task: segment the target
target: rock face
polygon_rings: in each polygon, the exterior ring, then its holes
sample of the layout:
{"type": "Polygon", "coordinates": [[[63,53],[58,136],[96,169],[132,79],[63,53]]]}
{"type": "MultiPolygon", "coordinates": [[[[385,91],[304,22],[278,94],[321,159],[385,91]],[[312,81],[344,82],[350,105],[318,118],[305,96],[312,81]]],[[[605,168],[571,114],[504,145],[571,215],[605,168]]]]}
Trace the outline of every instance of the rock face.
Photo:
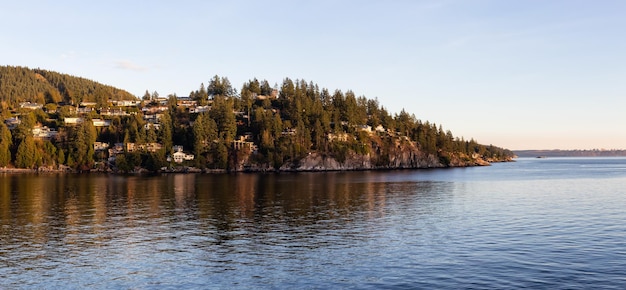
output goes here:
{"type": "MultiPolygon", "coordinates": [[[[397,169],[437,168],[450,167],[487,166],[491,164],[484,160],[479,156],[469,156],[457,153],[440,153],[444,158],[432,154],[428,154],[419,150],[414,144],[404,144],[392,149],[391,152],[361,154],[349,153],[342,163],[331,155],[316,152],[312,152],[301,159],[285,163],[278,169],[264,165],[252,164],[244,165],[245,162],[238,164],[236,171],[278,171],[287,172],[310,171],[339,171],[362,170],[397,169]]],[[[511,160],[490,160],[490,162],[509,161],[511,160]]]]}
{"type": "Polygon", "coordinates": [[[424,156],[413,154],[403,154],[396,156],[390,156],[390,164],[385,166],[375,165],[372,154],[364,155],[352,154],[346,158],[345,162],[338,162],[335,158],[328,156],[324,156],[317,153],[312,153],[295,163],[287,163],[278,170],[283,171],[336,171],[359,170],[388,169],[428,168],[446,167],[432,155],[424,156]]]}

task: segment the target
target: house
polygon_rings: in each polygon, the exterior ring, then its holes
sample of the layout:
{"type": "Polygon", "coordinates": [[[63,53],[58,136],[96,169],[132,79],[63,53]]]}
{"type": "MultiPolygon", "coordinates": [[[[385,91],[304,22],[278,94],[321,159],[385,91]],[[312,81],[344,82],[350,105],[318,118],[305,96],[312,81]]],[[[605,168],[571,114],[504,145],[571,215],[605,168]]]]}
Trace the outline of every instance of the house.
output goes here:
{"type": "Polygon", "coordinates": [[[236,140],[232,141],[233,147],[234,149],[239,150],[246,148],[251,149],[249,150],[254,151],[258,150],[257,146],[252,142],[246,140],[248,140],[246,136],[238,136],[238,138],[236,140]]]}
{"type": "Polygon", "coordinates": [[[51,129],[46,126],[42,126],[38,125],[40,126],[36,126],[32,129],[32,133],[35,139],[50,139],[54,138],[58,135],[58,131],[51,129]]]}
{"type": "Polygon", "coordinates": [[[185,161],[189,161],[194,160],[194,155],[192,154],[187,154],[183,152],[174,152],[176,153],[172,154],[173,160],[175,163],[181,163],[185,161]]]}
{"type": "Polygon", "coordinates": [[[211,109],[210,108],[209,106],[194,106],[196,107],[191,107],[189,110],[190,113],[200,113],[207,112],[211,109]]]}
{"type": "Polygon", "coordinates": [[[163,114],[158,114],[158,113],[156,114],[144,115],[143,118],[146,121],[152,123],[158,123],[158,120],[162,118],[163,116],[163,114]]]}
{"type": "Polygon", "coordinates": [[[96,127],[109,127],[111,125],[111,121],[110,120],[96,119],[92,119],[93,126],[96,127]]]}
{"type": "Polygon", "coordinates": [[[94,111],[94,108],[90,107],[80,107],[77,109],[77,113],[80,114],[88,114],[94,111]]]}
{"type": "Polygon", "coordinates": [[[180,107],[196,107],[197,105],[197,101],[190,99],[192,98],[186,97],[178,97],[177,100],[177,106],[180,107]]]}
{"type": "Polygon", "coordinates": [[[24,103],[20,103],[20,108],[28,109],[33,110],[41,109],[43,106],[43,105],[35,103],[27,102],[22,102],[24,103]]]}
{"type": "Polygon", "coordinates": [[[187,154],[183,152],[183,146],[179,145],[174,145],[176,146],[173,146],[174,153],[172,155],[171,159],[169,158],[167,159],[172,160],[172,158],[175,163],[181,163],[185,161],[189,161],[194,160],[194,155],[192,154],[187,154]]]}
{"type": "Polygon", "coordinates": [[[130,115],[129,113],[121,109],[107,109],[109,108],[101,110],[100,114],[104,116],[126,116],[130,115]]]}
{"type": "Polygon", "coordinates": [[[150,152],[156,152],[161,149],[163,148],[162,144],[156,143],[138,144],[134,143],[126,143],[125,146],[127,152],[145,151],[150,152]]]}
{"type": "Polygon", "coordinates": [[[17,117],[13,117],[8,119],[7,120],[6,118],[5,123],[8,127],[11,130],[15,129],[20,123],[21,125],[21,120],[17,117]]]}
{"type": "Polygon", "coordinates": [[[83,118],[77,117],[66,117],[64,120],[65,124],[68,125],[75,125],[83,122],[84,121],[83,118]]]}
{"type": "Polygon", "coordinates": [[[116,101],[114,100],[109,102],[113,104],[113,105],[121,107],[137,107],[141,102],[142,101],[136,100],[124,100],[116,101]]]}
{"type": "Polygon", "coordinates": [[[145,144],[145,151],[152,152],[156,152],[162,149],[163,147],[163,145],[159,143],[147,143],[149,144],[145,144]]]}
{"type": "Polygon", "coordinates": [[[136,144],[134,143],[130,143],[130,142],[125,144],[125,148],[127,152],[134,152],[137,148],[136,144]]]}
{"type": "Polygon", "coordinates": [[[327,136],[328,141],[334,141],[347,142],[350,135],[346,133],[339,133],[337,134],[329,133],[327,136]]]}
{"type": "Polygon", "coordinates": [[[142,112],[145,114],[154,114],[163,112],[169,110],[169,107],[165,106],[148,106],[142,108],[142,112]]]}
{"type": "Polygon", "coordinates": [[[103,151],[108,149],[109,148],[109,144],[104,142],[94,142],[93,147],[94,145],[94,151],[103,151]]]}

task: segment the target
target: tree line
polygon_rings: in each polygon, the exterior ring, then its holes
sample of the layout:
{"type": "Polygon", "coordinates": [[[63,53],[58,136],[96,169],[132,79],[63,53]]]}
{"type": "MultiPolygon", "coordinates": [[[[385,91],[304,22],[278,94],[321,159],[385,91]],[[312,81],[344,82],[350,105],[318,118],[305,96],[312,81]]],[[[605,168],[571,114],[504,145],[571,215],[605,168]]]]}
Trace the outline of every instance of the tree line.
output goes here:
{"type": "Polygon", "coordinates": [[[12,131],[4,122],[0,125],[0,165],[27,168],[67,166],[79,170],[86,170],[105,165],[109,153],[94,150],[93,142],[116,143],[161,144],[162,148],[155,152],[126,152],[116,156],[115,167],[122,171],[131,171],[138,167],[154,171],[172,163],[166,158],[172,154],[174,145],[181,145],[196,157],[186,164],[201,168],[233,170],[245,159],[247,163],[273,168],[301,159],[313,151],[334,158],[340,162],[354,154],[379,156],[375,165],[382,167],[389,163],[388,154],[406,142],[416,144],[420,151],[437,157],[445,165],[449,163],[451,155],[478,156],[486,159],[501,160],[514,156],[511,151],[491,145],[482,145],[475,141],[457,137],[440,125],[421,120],[404,110],[392,114],[375,99],[358,96],[352,91],[329,90],[311,82],[286,78],[281,83],[271,86],[267,80],[252,79],[244,83],[237,91],[226,77],[215,76],[189,93],[189,97],[199,107],[209,108],[198,113],[185,106],[178,106],[179,96],[170,95],[164,100],[155,92],[143,95],[142,107],[164,106],[168,109],[159,113],[158,126],[152,126],[139,108],[125,108],[133,114],[111,117],[109,127],[95,128],[89,120],[103,117],[96,111],[81,115],[85,122],[69,126],[59,120],[74,113],[45,106],[36,110],[15,112],[16,102],[27,101],[54,104],[69,102],[75,104],[86,101],[96,102],[103,108],[111,106],[106,100],[129,98],[124,91],[106,86],[92,89],[93,83],[82,79],[38,69],[20,73],[30,75],[31,80],[19,82],[25,87],[21,91],[4,83],[8,79],[15,78],[17,68],[6,67],[0,72],[13,71],[8,78],[0,73],[0,94],[3,105],[1,114],[6,118],[18,113],[21,121],[12,131]],[[30,132],[36,124],[56,129],[60,133],[54,140],[35,140],[30,132]],[[233,142],[242,139],[248,146],[236,148],[233,142]],[[60,96],[51,96],[51,88],[55,88],[60,96]],[[10,87],[11,94],[5,94],[3,90],[10,87]],[[36,80],[41,77],[47,81],[36,80]]]}

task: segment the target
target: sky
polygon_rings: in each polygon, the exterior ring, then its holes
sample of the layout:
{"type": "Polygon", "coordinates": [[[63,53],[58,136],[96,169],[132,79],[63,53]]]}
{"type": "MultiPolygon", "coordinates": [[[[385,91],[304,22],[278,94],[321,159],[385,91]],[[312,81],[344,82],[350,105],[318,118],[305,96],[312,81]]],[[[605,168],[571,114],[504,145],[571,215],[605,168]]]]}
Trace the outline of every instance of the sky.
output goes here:
{"type": "Polygon", "coordinates": [[[351,1],[347,0],[257,1],[140,1],[136,0],[86,1],[18,1],[0,0],[0,64],[52,70],[86,78],[124,89],[139,97],[147,91],[185,96],[215,75],[228,78],[238,91],[243,83],[254,78],[280,85],[285,78],[311,81],[328,90],[351,90],[358,96],[377,99],[390,113],[398,113],[403,109],[422,120],[441,125],[456,136],[510,149],[626,149],[626,1],[530,0],[439,0],[351,1]]]}

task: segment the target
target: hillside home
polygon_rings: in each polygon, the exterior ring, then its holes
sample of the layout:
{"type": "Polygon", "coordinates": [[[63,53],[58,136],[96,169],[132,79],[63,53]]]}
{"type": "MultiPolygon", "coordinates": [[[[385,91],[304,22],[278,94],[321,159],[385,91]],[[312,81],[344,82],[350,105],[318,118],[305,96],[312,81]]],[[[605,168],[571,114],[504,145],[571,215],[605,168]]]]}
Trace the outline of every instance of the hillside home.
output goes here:
{"type": "Polygon", "coordinates": [[[197,105],[197,101],[190,99],[192,98],[186,97],[178,97],[177,100],[177,106],[180,107],[196,107],[197,105]]]}
{"type": "Polygon", "coordinates": [[[181,145],[174,145],[173,148],[174,153],[173,153],[171,157],[172,158],[168,157],[168,160],[172,160],[176,163],[181,163],[185,161],[189,161],[194,160],[194,155],[192,154],[187,154],[183,152],[183,146],[181,145]]]}
{"type": "Polygon", "coordinates": [[[6,118],[5,123],[8,127],[11,130],[15,129],[20,123],[21,125],[21,120],[17,117],[13,117],[8,119],[7,120],[6,118]]]}
{"type": "Polygon", "coordinates": [[[233,147],[236,150],[240,150],[245,148],[249,149],[254,152],[258,150],[257,146],[252,142],[248,140],[246,136],[238,136],[237,140],[232,141],[233,147]]]}
{"type": "Polygon", "coordinates": [[[197,106],[195,107],[190,107],[189,112],[192,113],[200,113],[207,112],[211,109],[210,108],[209,106],[197,106]]]}
{"type": "Polygon", "coordinates": [[[182,152],[176,152],[172,154],[173,160],[176,163],[181,163],[185,161],[190,161],[194,160],[194,156],[193,154],[189,154],[182,152]]]}
{"type": "Polygon", "coordinates": [[[39,126],[35,126],[32,130],[32,133],[35,139],[43,139],[48,140],[54,138],[58,135],[58,131],[54,130],[56,129],[51,129],[46,126],[42,126],[38,125],[39,126]]]}
{"type": "Polygon", "coordinates": [[[127,112],[121,109],[102,109],[100,113],[101,115],[106,116],[128,116],[131,115],[127,112]]]}
{"type": "Polygon", "coordinates": [[[67,125],[75,125],[83,122],[84,121],[83,118],[77,117],[67,117],[64,119],[64,123],[67,125]]]}
{"type": "Polygon", "coordinates": [[[93,147],[94,145],[94,151],[103,151],[108,149],[109,148],[109,144],[105,142],[94,142],[93,147]]]}
{"type": "Polygon", "coordinates": [[[123,107],[136,107],[140,105],[141,103],[141,101],[137,100],[122,100],[118,101],[112,100],[114,101],[108,101],[112,104],[116,106],[123,107]]]}
{"type": "Polygon", "coordinates": [[[333,142],[331,141],[347,142],[349,138],[350,135],[346,133],[340,133],[336,134],[330,133],[327,135],[328,142],[329,141],[333,142]]]}
{"type": "Polygon", "coordinates": [[[163,112],[169,110],[169,107],[165,106],[148,106],[142,108],[142,112],[145,114],[154,114],[163,112]]]}
{"type": "Polygon", "coordinates": [[[129,152],[143,151],[146,152],[157,152],[157,151],[162,149],[164,145],[157,143],[138,144],[134,143],[126,143],[126,151],[129,152]]]}
{"type": "Polygon", "coordinates": [[[96,127],[109,127],[111,124],[111,120],[96,119],[92,119],[93,126],[96,127]]]}
{"type": "Polygon", "coordinates": [[[41,109],[43,106],[43,105],[35,103],[27,102],[22,102],[24,103],[20,103],[20,108],[28,109],[33,110],[41,109]]]}

